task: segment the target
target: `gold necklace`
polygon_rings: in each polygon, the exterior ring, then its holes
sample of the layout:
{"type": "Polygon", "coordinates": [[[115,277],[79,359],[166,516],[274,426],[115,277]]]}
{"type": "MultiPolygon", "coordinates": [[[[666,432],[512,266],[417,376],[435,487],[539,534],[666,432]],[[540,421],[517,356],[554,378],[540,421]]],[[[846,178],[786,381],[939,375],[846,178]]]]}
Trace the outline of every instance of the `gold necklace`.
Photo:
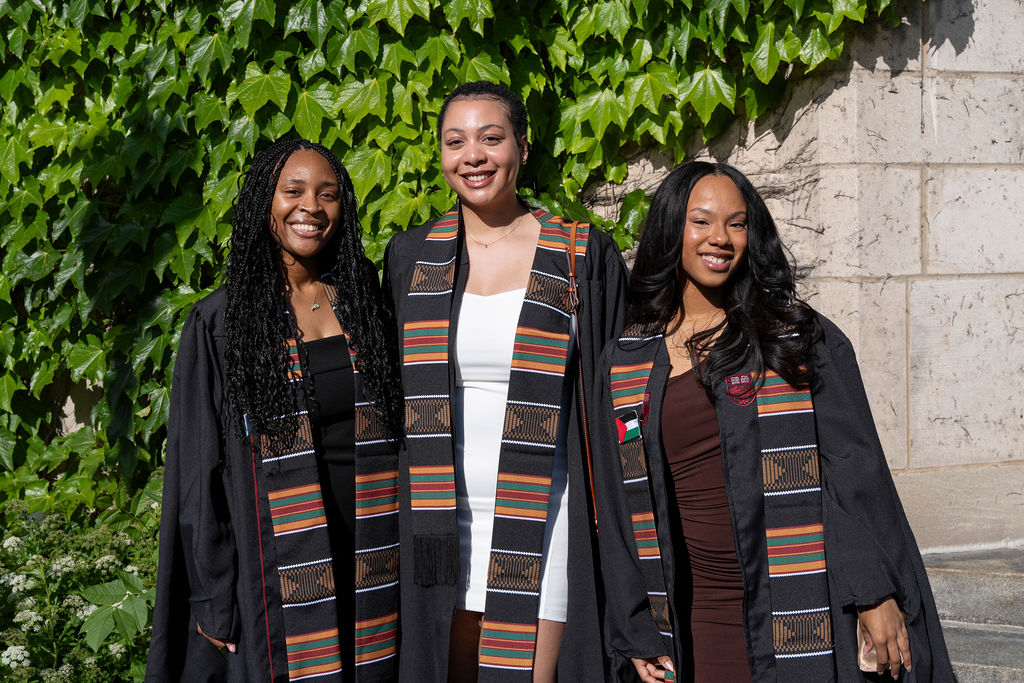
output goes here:
{"type": "MultiPolygon", "coordinates": [[[[317,311],[321,307],[317,300],[319,296],[320,292],[324,287],[323,283],[321,280],[319,283],[320,287],[315,291],[310,310],[313,312],[317,311]]],[[[293,294],[296,290],[293,290],[293,294]]]]}
{"type": "Polygon", "coordinates": [[[507,237],[517,230],[523,219],[527,214],[522,214],[514,221],[511,229],[499,237],[489,242],[484,242],[476,238],[467,230],[465,231],[467,236],[476,243],[486,248],[495,243],[507,237]]]}

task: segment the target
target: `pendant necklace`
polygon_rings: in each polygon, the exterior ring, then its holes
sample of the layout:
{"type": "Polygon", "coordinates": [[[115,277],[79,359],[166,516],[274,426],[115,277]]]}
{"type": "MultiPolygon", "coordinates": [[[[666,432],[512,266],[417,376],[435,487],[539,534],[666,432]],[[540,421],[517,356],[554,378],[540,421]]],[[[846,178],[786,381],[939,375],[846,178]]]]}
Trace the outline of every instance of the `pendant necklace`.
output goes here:
{"type": "Polygon", "coordinates": [[[511,229],[499,237],[488,242],[484,242],[471,235],[468,230],[465,231],[467,236],[474,242],[482,246],[486,249],[491,245],[507,237],[516,231],[524,218],[528,214],[522,214],[515,220],[511,229]]]}

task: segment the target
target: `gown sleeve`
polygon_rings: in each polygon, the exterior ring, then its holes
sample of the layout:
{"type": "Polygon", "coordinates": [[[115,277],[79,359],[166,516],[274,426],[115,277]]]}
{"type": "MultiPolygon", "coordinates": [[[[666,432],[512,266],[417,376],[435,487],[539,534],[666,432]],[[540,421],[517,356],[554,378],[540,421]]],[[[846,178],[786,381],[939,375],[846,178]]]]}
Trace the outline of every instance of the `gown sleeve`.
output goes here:
{"type": "Polygon", "coordinates": [[[158,595],[169,590],[172,584],[188,591],[170,597],[168,609],[181,609],[184,603],[190,607],[192,618],[201,625],[205,634],[219,640],[238,641],[238,614],[235,595],[237,559],[229,509],[224,457],[225,426],[221,413],[224,391],[221,363],[212,332],[197,307],[190,314],[183,329],[173,375],[164,487],[164,506],[162,514],[158,595]]]}
{"type": "Polygon", "coordinates": [[[825,344],[819,346],[817,362],[819,372],[814,393],[814,399],[822,474],[822,498],[829,585],[833,603],[842,607],[845,617],[834,624],[835,638],[855,643],[856,607],[870,607],[893,595],[906,618],[914,664],[914,674],[926,680],[953,680],[935,606],[917,544],[903,510],[876,431],[852,345],[842,332],[828,321],[823,321],[825,344]]]}
{"type": "Polygon", "coordinates": [[[616,435],[611,432],[614,422],[608,377],[611,347],[601,358],[602,380],[597,384],[600,409],[594,420],[595,448],[595,478],[599,531],[599,548],[606,601],[604,619],[604,634],[613,672],[625,670],[627,674],[631,672],[630,658],[651,658],[663,655],[671,656],[651,614],[645,581],[635,550],[629,509],[623,484],[616,435]]]}

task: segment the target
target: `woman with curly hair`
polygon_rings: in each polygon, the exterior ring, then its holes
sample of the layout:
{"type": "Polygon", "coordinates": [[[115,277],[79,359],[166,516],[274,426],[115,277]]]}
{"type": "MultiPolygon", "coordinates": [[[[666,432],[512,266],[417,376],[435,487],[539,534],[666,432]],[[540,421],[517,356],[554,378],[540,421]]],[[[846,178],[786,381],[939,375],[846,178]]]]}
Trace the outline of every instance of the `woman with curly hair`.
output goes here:
{"type": "Polygon", "coordinates": [[[390,310],[382,296],[375,269],[363,254],[351,180],[335,156],[323,146],[303,140],[279,141],[255,156],[236,200],[226,284],[193,306],[183,329],[174,372],[164,488],[157,594],[147,680],[252,680],[387,681],[396,677],[398,582],[397,447],[403,437],[401,388],[390,310]]]}
{"type": "Polygon", "coordinates": [[[882,452],[850,342],[837,327],[796,297],[794,275],[773,220],[758,193],[742,173],[725,164],[690,162],[672,171],[655,194],[640,241],[630,281],[627,329],[602,357],[601,447],[620,456],[595,459],[601,558],[607,602],[606,633],[614,668],[624,679],[700,681],[862,681],[884,671],[909,682],[954,680],[925,571],[882,452]],[[874,663],[857,660],[872,651],[874,663]]]}
{"type": "Polygon", "coordinates": [[[423,682],[494,680],[598,681],[604,678],[595,573],[584,399],[591,395],[596,357],[622,323],[625,268],[616,244],[600,231],[528,206],[517,195],[517,179],[529,152],[526,110],[520,98],[503,86],[480,81],[459,86],[447,97],[438,119],[442,171],[459,200],[444,216],[393,238],[386,254],[386,271],[402,335],[408,445],[402,468],[403,680],[423,682]]]}

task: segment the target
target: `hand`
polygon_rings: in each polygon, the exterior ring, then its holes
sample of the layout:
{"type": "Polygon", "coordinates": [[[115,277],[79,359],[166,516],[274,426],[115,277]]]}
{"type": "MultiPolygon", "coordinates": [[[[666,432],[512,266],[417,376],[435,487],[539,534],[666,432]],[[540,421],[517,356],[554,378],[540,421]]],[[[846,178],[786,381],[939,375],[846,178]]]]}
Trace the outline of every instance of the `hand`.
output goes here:
{"type": "Polygon", "coordinates": [[[630,658],[637,671],[641,679],[645,683],[658,683],[666,679],[666,670],[674,673],[674,667],[671,659],[667,656],[662,656],[655,658],[642,659],[636,658],[630,658]]]}
{"type": "Polygon", "coordinates": [[[232,654],[236,653],[237,648],[235,643],[219,640],[206,635],[203,631],[200,624],[197,621],[197,632],[213,644],[219,649],[226,649],[232,654]]]}
{"type": "Polygon", "coordinates": [[[912,665],[908,634],[906,629],[904,616],[892,596],[872,608],[858,608],[860,624],[863,632],[865,653],[877,648],[878,674],[884,673],[887,669],[893,679],[898,678],[901,660],[907,671],[911,671],[912,665]]]}

